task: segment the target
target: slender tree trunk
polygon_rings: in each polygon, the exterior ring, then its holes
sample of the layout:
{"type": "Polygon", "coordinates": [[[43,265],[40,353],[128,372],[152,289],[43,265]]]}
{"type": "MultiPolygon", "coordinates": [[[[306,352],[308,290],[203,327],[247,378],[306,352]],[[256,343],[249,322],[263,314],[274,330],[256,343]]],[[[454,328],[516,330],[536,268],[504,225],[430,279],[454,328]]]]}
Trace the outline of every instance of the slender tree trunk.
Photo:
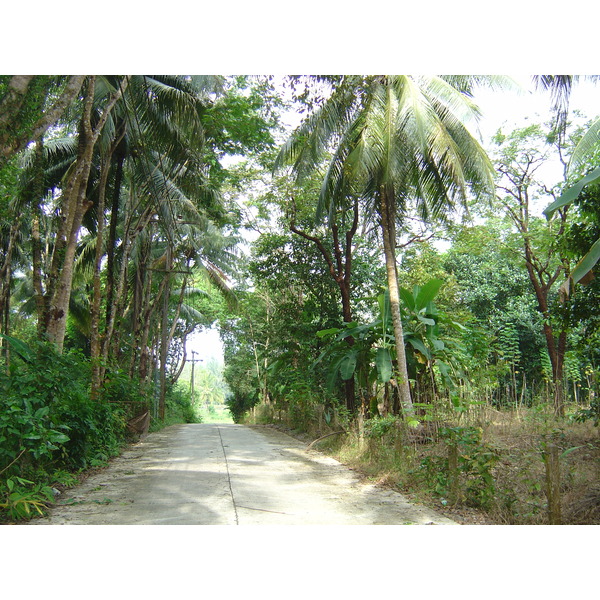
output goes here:
{"type": "Polygon", "coordinates": [[[97,223],[95,257],[93,280],[93,291],[91,309],[91,329],[90,350],[92,366],[91,399],[95,400],[98,396],[99,390],[102,383],[103,371],[100,364],[101,354],[100,316],[101,304],[101,276],[102,260],[104,255],[105,201],[107,183],[113,154],[117,141],[111,145],[107,154],[102,161],[98,192],[97,223]]]}
{"type": "MultiPolygon", "coordinates": [[[[45,301],[47,309],[44,329],[51,341],[55,341],[62,348],[61,331],[66,323],[66,314],[68,305],[64,306],[65,291],[58,288],[68,286],[70,295],[70,280],[64,281],[64,267],[68,265],[67,250],[74,255],[75,247],[68,248],[71,242],[76,210],[81,196],[81,203],[85,200],[85,194],[93,150],[92,139],[92,127],[91,123],[95,82],[95,77],[91,76],[88,80],[82,115],[79,126],[78,152],[75,162],[71,167],[69,176],[62,195],[61,218],[53,249],[45,301]]],[[[72,264],[69,270],[72,277],[72,264]]],[[[76,243],[76,231],[74,244],[76,243]]]]}
{"type": "Polygon", "coordinates": [[[401,317],[399,292],[395,251],[395,223],[394,190],[388,186],[382,186],[380,190],[380,197],[381,223],[387,278],[390,300],[390,307],[396,344],[397,364],[398,369],[397,382],[400,404],[406,417],[415,415],[411,395],[408,374],[401,317]]]}
{"type": "Polygon", "coordinates": [[[117,228],[119,216],[120,200],[125,153],[122,141],[116,152],[116,160],[115,181],[113,191],[107,253],[106,280],[106,324],[110,323],[114,314],[114,305],[113,301],[114,295],[116,237],[117,239],[117,228]]]}
{"type": "Polygon", "coordinates": [[[18,216],[13,222],[10,229],[8,244],[4,254],[4,260],[0,270],[0,320],[3,333],[8,334],[8,321],[10,305],[10,292],[13,270],[12,259],[17,238],[20,232],[21,219],[18,216]]]}
{"type": "MultiPolygon", "coordinates": [[[[116,350],[119,336],[115,334],[116,316],[123,312],[124,299],[127,294],[126,291],[128,266],[133,244],[136,237],[148,224],[151,218],[151,211],[146,210],[139,219],[135,231],[131,223],[132,219],[134,193],[132,188],[126,206],[123,240],[122,245],[123,249],[116,289],[113,295],[112,303],[112,308],[107,315],[106,331],[103,348],[103,361],[107,361],[111,349],[116,350]]],[[[139,269],[144,269],[145,265],[139,265],[139,269]]]]}
{"type": "Polygon", "coordinates": [[[37,319],[37,329],[38,339],[41,339],[44,331],[47,320],[47,306],[44,294],[42,279],[42,248],[40,227],[42,212],[40,202],[44,189],[43,144],[43,138],[36,145],[36,172],[35,197],[32,210],[32,278],[36,305],[37,319]]]}
{"type": "MultiPolygon", "coordinates": [[[[150,373],[150,362],[151,356],[149,351],[150,349],[149,345],[151,325],[153,321],[153,315],[155,311],[156,305],[155,303],[150,303],[145,311],[144,325],[141,333],[139,347],[140,356],[139,365],[139,375],[142,382],[147,381],[150,373]]],[[[164,285],[161,284],[161,288],[159,290],[158,297],[160,298],[163,292],[164,285]]]]}
{"type": "Polygon", "coordinates": [[[80,126],[78,156],[71,176],[65,190],[64,207],[64,238],[56,240],[59,247],[60,270],[55,288],[51,297],[47,332],[49,340],[55,344],[60,353],[63,349],[69,303],[72,285],[75,255],[79,233],[84,216],[92,203],[86,198],[87,186],[91,169],[94,147],[111,111],[127,84],[128,78],[125,79],[124,83],[108,102],[96,124],[92,127],[92,111],[96,76],[90,76],[86,94],[85,106],[80,126]]]}
{"type": "Polygon", "coordinates": [[[134,374],[137,360],[141,353],[141,345],[140,340],[145,322],[143,316],[148,300],[146,300],[146,287],[152,272],[147,270],[147,266],[149,254],[149,243],[142,243],[139,253],[139,260],[135,271],[133,291],[131,320],[132,326],[132,339],[129,372],[131,377],[134,374]]]}
{"type": "MultiPolygon", "coordinates": [[[[10,307],[11,287],[13,270],[12,257],[17,238],[20,228],[20,218],[17,218],[13,223],[10,230],[8,246],[5,253],[4,262],[0,271],[0,330],[6,335],[10,335],[10,307]]],[[[2,340],[2,345],[4,349],[6,373],[10,375],[10,347],[6,340],[2,340]]]]}
{"type": "MultiPolygon", "coordinates": [[[[172,319],[171,326],[168,335],[167,346],[169,348],[174,338],[185,294],[185,290],[187,286],[187,275],[184,275],[174,315],[172,319]]],[[[175,383],[179,377],[182,371],[186,361],[185,352],[185,347],[187,336],[193,329],[193,328],[189,331],[183,331],[183,356],[182,365],[177,368],[171,380],[171,383],[175,383]]],[[[189,269],[189,263],[185,266],[189,269]]]]}
{"type": "Polygon", "coordinates": [[[171,289],[170,281],[171,271],[171,245],[167,243],[166,255],[165,276],[166,285],[163,291],[163,306],[161,324],[160,366],[160,386],[159,409],[159,418],[164,421],[165,415],[166,383],[166,375],[169,341],[169,327],[168,318],[169,300],[171,289]]]}

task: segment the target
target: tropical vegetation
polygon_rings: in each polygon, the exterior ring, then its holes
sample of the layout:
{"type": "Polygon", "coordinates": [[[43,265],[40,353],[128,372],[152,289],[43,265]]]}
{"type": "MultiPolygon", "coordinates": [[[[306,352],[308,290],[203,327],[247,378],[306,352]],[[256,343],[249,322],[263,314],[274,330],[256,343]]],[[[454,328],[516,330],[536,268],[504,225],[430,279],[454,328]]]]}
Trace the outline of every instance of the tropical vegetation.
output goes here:
{"type": "Polygon", "coordinates": [[[415,490],[442,508],[474,507],[499,523],[599,522],[600,492],[594,485],[600,415],[598,279],[593,276],[600,254],[598,121],[568,110],[568,92],[577,80],[570,76],[539,76],[537,85],[554,91],[554,118],[511,129],[502,126],[489,141],[478,137],[477,90],[515,88],[510,77],[389,75],[385,76],[39,76],[0,76],[0,514],[9,521],[42,513],[62,486],[73,484],[78,474],[104,464],[135,436],[177,421],[212,420],[226,406],[234,422],[275,425],[319,440],[319,447],[397,487],[415,490]],[[211,326],[220,330],[225,363],[196,361],[190,339],[211,326]],[[562,463],[563,515],[551,508],[548,461],[558,447],[562,463]],[[542,172],[547,163],[559,164],[561,175],[550,181],[542,172]],[[285,130],[281,118],[290,113],[298,115],[296,130],[285,130]]]}

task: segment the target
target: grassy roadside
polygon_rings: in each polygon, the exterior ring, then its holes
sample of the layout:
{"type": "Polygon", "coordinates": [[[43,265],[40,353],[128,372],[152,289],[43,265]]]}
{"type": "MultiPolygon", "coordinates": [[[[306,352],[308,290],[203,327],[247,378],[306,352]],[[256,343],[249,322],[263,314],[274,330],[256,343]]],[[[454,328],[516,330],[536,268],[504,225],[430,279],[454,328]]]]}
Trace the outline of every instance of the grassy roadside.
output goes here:
{"type": "MultiPolygon", "coordinates": [[[[466,524],[493,524],[534,525],[554,523],[567,524],[600,524],[600,430],[590,421],[581,423],[569,418],[557,419],[543,407],[513,411],[499,411],[486,407],[480,407],[466,415],[427,422],[418,430],[408,430],[400,419],[392,417],[370,419],[361,429],[356,425],[347,428],[345,434],[333,435],[315,443],[312,447],[333,457],[357,471],[372,482],[391,487],[413,500],[422,503],[459,522],[466,524]]],[[[319,423],[306,432],[291,430],[284,416],[280,419],[270,418],[271,423],[308,442],[336,429],[319,423]]],[[[267,421],[261,414],[255,422],[267,421]]]]}

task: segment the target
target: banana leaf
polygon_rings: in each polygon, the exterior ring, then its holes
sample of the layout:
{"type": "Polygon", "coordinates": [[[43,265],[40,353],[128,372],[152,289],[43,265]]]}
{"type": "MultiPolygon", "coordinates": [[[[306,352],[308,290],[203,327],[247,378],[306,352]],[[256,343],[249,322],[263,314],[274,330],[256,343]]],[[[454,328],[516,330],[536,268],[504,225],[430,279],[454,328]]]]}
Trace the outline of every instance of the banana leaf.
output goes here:
{"type": "Polygon", "coordinates": [[[588,253],[582,258],[573,271],[571,275],[572,279],[576,283],[580,281],[596,264],[600,258],[600,239],[598,239],[592,246],[588,253]]]}
{"type": "MultiPolygon", "coordinates": [[[[437,295],[440,288],[444,283],[444,281],[439,279],[432,279],[417,290],[416,290],[415,303],[417,310],[421,310],[427,307],[427,306],[435,297],[437,295]]],[[[415,286],[417,289],[419,286],[415,286]]]]}
{"type": "Polygon", "coordinates": [[[384,383],[390,380],[392,375],[392,361],[390,353],[388,348],[377,348],[375,359],[376,366],[378,374],[379,382],[384,383]]]}
{"type": "Polygon", "coordinates": [[[563,192],[561,196],[548,206],[543,212],[543,213],[549,220],[555,211],[571,203],[578,197],[585,185],[593,182],[600,178],[600,167],[598,167],[563,192]]]}

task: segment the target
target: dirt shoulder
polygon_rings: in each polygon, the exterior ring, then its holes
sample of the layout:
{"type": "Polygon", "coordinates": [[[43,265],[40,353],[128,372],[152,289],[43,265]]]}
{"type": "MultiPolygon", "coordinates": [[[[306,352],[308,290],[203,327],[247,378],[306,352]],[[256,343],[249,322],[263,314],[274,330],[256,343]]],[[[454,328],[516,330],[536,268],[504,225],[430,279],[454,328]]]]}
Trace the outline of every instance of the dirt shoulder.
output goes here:
{"type": "MultiPolygon", "coordinates": [[[[463,506],[459,507],[444,506],[441,502],[427,499],[427,505],[436,512],[462,525],[498,525],[483,512],[473,508],[463,506]]],[[[356,467],[345,464],[344,466],[353,472],[357,478],[365,484],[369,483],[381,488],[400,493],[409,500],[417,504],[423,503],[423,499],[409,490],[400,488],[395,484],[388,481],[384,478],[379,479],[373,478],[356,467]]],[[[266,424],[262,425],[247,425],[258,430],[270,429],[282,432],[299,441],[305,443],[307,447],[313,442],[314,438],[305,433],[296,431],[281,424],[266,424]]],[[[326,456],[331,456],[325,451],[320,450],[315,445],[311,450],[326,456]]]]}

